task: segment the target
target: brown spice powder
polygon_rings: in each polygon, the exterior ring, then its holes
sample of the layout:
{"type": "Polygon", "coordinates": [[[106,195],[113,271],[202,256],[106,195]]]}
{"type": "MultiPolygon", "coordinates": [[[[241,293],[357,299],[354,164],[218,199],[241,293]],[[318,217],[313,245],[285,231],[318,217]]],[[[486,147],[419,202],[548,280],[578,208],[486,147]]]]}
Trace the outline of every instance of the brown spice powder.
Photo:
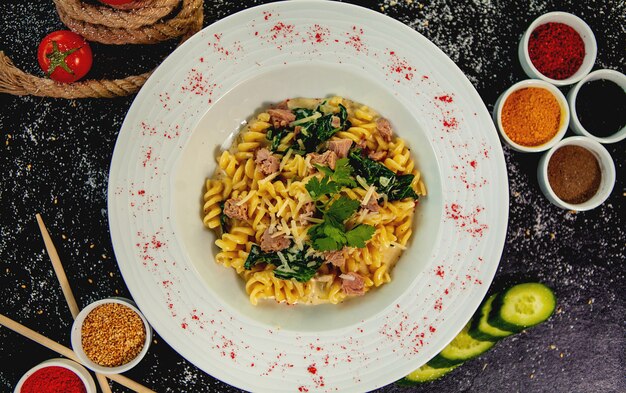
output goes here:
{"type": "Polygon", "coordinates": [[[94,362],[102,366],[111,367],[116,367],[127,363],[134,359],[142,350],[146,337],[146,331],[142,320],[137,313],[128,307],[117,303],[107,303],[97,307],[88,314],[82,326],[81,335],[81,340],[84,352],[94,362]]]}
{"type": "Polygon", "coordinates": [[[501,118],[503,130],[510,139],[518,144],[531,147],[535,146],[539,146],[546,143],[555,136],[558,131],[561,124],[562,110],[555,96],[549,91],[543,88],[537,88],[531,87],[521,89],[514,92],[508,97],[504,103],[502,110],[501,118]]]}
{"type": "Polygon", "coordinates": [[[568,145],[560,148],[553,153],[548,164],[548,180],[551,187],[557,196],[562,200],[568,203],[577,204],[585,202],[594,196],[599,188],[601,180],[601,171],[598,161],[592,152],[582,147],[573,145],[568,145]]]}

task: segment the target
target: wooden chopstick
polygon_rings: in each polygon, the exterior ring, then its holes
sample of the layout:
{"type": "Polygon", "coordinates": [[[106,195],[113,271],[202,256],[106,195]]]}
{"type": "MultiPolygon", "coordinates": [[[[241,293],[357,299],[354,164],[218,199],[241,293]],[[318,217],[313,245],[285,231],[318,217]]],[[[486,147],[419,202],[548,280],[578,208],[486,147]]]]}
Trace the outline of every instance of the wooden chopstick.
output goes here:
{"type": "MultiPolygon", "coordinates": [[[[79,308],[73,294],[68,280],[61,262],[60,258],[52,240],[39,213],[37,213],[36,216],[37,221],[46,249],[53,266],[53,268],[58,279],[63,293],[73,318],[75,319],[79,312],[79,308]]],[[[99,373],[94,373],[103,393],[113,393],[106,378],[111,376],[106,376],[99,373]]],[[[139,386],[143,385],[133,382],[139,386]]]]}
{"type": "Polygon", "coordinates": [[[68,280],[61,262],[60,258],[49,234],[39,213],[37,213],[36,217],[46,249],[57,277],[61,286],[62,291],[66,300],[73,318],[76,318],[80,310],[74,297],[68,280]]]}
{"type": "MultiPolygon", "coordinates": [[[[52,263],[53,268],[58,279],[63,293],[73,318],[75,319],[79,313],[79,309],[63,267],[58,253],[39,213],[37,213],[36,218],[47,252],[52,263]]],[[[103,393],[112,393],[110,386],[105,376],[99,373],[95,373],[99,385],[103,393]]]]}
{"type": "MultiPolygon", "coordinates": [[[[80,361],[73,351],[69,348],[62,345],[21,324],[1,314],[0,315],[0,325],[4,326],[66,357],[79,363],[80,361]]],[[[111,375],[106,375],[106,377],[138,393],[156,393],[156,392],[120,374],[113,374],[111,375]]]]}

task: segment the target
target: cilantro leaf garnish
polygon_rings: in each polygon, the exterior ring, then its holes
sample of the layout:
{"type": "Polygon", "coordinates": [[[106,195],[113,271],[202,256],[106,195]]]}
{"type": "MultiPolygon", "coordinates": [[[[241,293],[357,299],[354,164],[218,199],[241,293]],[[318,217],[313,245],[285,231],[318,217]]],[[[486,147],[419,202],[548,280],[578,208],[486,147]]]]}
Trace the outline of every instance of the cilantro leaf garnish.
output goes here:
{"type": "Polygon", "coordinates": [[[373,226],[361,224],[355,227],[349,231],[345,234],[348,244],[352,247],[361,248],[365,247],[365,243],[374,235],[375,229],[373,226]]]}
{"type": "Polygon", "coordinates": [[[333,194],[337,193],[341,189],[340,185],[333,181],[331,181],[329,177],[325,177],[320,181],[317,177],[313,177],[306,183],[305,187],[309,193],[313,201],[317,201],[325,195],[333,194]]]}
{"type": "Polygon", "coordinates": [[[335,169],[334,171],[328,167],[316,164],[313,165],[325,176],[320,180],[316,177],[310,179],[305,186],[313,201],[317,201],[323,196],[336,194],[343,186],[356,187],[356,182],[351,177],[352,169],[347,158],[343,158],[336,161],[335,169]]]}
{"type": "Polygon", "coordinates": [[[372,226],[363,224],[357,226],[348,231],[345,226],[345,221],[351,217],[356,211],[360,203],[345,196],[341,196],[322,211],[323,215],[323,222],[313,226],[307,231],[312,243],[313,248],[319,251],[330,251],[339,250],[346,246],[361,248],[365,246],[365,242],[369,240],[373,235],[376,229],[372,226]]]}
{"type": "Polygon", "coordinates": [[[324,217],[331,217],[338,222],[342,223],[354,214],[360,205],[359,201],[351,199],[342,195],[340,198],[335,201],[328,207],[324,213],[324,217]]]}

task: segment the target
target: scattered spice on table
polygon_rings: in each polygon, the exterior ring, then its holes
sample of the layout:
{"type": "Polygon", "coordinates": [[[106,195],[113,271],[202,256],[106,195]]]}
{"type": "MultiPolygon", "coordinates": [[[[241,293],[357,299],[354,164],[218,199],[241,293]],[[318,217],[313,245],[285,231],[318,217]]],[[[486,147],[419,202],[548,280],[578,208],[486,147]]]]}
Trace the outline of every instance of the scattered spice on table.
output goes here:
{"type": "Polygon", "coordinates": [[[582,126],[590,133],[598,137],[607,137],[616,133],[626,126],[626,91],[616,83],[610,80],[604,79],[599,79],[584,83],[581,87],[576,98],[576,114],[582,126]]]}
{"type": "Polygon", "coordinates": [[[25,380],[21,388],[19,393],[86,393],[86,388],[80,377],[70,370],[66,368],[57,366],[48,366],[40,369],[36,371],[25,380]]]}
{"type": "Polygon", "coordinates": [[[559,80],[567,79],[577,72],[583,62],[585,55],[585,45],[580,35],[577,31],[567,24],[550,22],[539,26],[532,32],[529,38],[528,49],[530,58],[532,63],[539,72],[552,79],[559,80]]]}
{"type": "Polygon", "coordinates": [[[554,95],[549,91],[543,88],[530,87],[518,90],[514,92],[508,97],[504,103],[501,116],[503,130],[508,137],[517,144],[530,147],[544,144],[551,140],[557,133],[561,124],[562,109],[554,95]]]}
{"type": "Polygon", "coordinates": [[[601,182],[601,170],[597,159],[594,154],[585,148],[574,145],[566,145],[556,150],[548,162],[548,180],[552,189],[559,198],[567,203],[578,204],[585,202],[592,198],[598,190],[601,182]]]}
{"type": "Polygon", "coordinates": [[[144,345],[146,333],[143,321],[137,313],[128,307],[118,303],[107,303],[97,307],[88,314],[82,326],[82,344],[84,352],[94,362],[105,367],[116,367],[127,363],[134,359],[141,351],[144,345]]]}

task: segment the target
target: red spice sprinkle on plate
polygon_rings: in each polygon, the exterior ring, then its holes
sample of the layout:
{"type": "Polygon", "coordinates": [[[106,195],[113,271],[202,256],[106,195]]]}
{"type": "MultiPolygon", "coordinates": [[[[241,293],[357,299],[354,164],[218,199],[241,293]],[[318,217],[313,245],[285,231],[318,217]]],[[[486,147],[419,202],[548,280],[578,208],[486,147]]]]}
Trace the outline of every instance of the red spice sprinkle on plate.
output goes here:
{"type": "Polygon", "coordinates": [[[450,103],[453,102],[453,98],[449,95],[445,94],[447,95],[442,95],[435,98],[438,100],[446,103],[450,103]]]}

